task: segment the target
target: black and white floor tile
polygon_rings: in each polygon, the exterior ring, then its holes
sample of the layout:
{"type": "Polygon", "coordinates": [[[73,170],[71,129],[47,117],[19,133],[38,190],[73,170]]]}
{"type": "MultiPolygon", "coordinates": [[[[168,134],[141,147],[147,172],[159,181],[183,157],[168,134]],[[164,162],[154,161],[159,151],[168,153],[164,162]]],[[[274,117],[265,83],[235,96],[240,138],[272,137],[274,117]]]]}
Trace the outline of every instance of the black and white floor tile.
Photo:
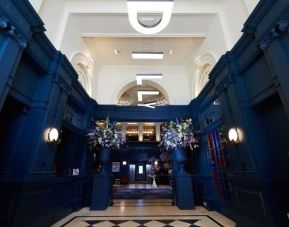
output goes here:
{"type": "Polygon", "coordinates": [[[92,211],[87,207],[69,215],[58,222],[52,225],[52,227],[236,227],[235,223],[231,220],[225,217],[219,213],[214,211],[209,211],[202,207],[198,207],[194,210],[179,210],[176,206],[172,206],[171,200],[165,199],[158,200],[156,199],[147,199],[143,200],[114,200],[114,205],[103,211],[92,211]]]}
{"type": "Polygon", "coordinates": [[[196,216],[192,215],[188,216],[178,216],[172,215],[174,216],[158,217],[114,217],[86,216],[88,217],[82,216],[78,216],[73,218],[63,225],[61,227],[77,226],[82,227],[199,227],[203,226],[210,227],[223,227],[223,225],[218,222],[211,217],[207,215],[200,215],[196,216]]]}

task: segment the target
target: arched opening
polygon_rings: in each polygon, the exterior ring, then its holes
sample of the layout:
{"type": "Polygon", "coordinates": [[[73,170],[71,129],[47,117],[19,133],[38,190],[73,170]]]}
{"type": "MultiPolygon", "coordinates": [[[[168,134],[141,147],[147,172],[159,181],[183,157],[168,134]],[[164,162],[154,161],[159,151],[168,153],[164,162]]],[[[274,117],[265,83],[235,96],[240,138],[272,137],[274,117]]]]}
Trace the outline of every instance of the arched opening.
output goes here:
{"type": "Polygon", "coordinates": [[[137,106],[137,104],[141,103],[145,104],[147,103],[151,103],[156,102],[155,106],[162,106],[169,105],[170,103],[168,95],[166,91],[158,84],[154,82],[150,81],[145,81],[142,86],[140,86],[136,85],[136,82],[132,82],[123,87],[119,92],[116,98],[116,105],[127,106],[137,106]],[[154,91],[159,91],[159,95],[145,95],[142,102],[138,102],[138,91],[140,91],[141,90],[149,91],[156,90],[154,91]]]}

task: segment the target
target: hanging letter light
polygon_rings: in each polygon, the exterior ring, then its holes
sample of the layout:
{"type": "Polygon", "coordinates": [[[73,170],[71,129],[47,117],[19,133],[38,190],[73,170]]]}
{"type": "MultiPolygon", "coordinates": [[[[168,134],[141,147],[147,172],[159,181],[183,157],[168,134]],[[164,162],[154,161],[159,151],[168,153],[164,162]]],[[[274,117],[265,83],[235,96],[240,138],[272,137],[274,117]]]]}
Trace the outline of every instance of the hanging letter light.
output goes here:
{"type": "Polygon", "coordinates": [[[132,27],[137,31],[144,34],[153,34],[157,33],[161,31],[169,24],[171,17],[173,8],[174,0],[148,0],[150,1],[144,0],[127,0],[128,14],[129,20],[132,27]],[[155,23],[151,25],[144,24],[142,21],[145,20],[152,20],[154,19],[146,18],[144,16],[143,20],[138,19],[138,14],[145,15],[145,14],[149,15],[158,14],[158,13],[162,13],[161,19],[155,23]]]}

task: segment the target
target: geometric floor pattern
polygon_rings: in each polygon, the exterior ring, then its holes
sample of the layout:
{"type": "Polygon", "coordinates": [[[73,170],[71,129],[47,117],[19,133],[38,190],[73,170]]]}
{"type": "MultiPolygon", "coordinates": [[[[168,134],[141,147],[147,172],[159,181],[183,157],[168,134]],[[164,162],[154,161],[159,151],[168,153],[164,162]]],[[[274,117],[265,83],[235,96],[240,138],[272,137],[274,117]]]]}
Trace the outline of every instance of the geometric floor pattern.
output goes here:
{"type": "Polygon", "coordinates": [[[60,226],[63,227],[75,226],[80,227],[204,227],[224,227],[211,217],[206,215],[200,215],[193,217],[192,215],[188,216],[181,216],[171,215],[173,216],[159,217],[120,217],[105,217],[95,216],[97,217],[89,216],[77,216],[60,226]]]}
{"type": "Polygon", "coordinates": [[[68,215],[62,219],[51,225],[51,227],[236,227],[235,223],[221,214],[215,211],[210,211],[198,205],[194,210],[180,210],[177,206],[172,205],[172,199],[122,199],[120,200],[113,200],[113,205],[102,211],[92,211],[89,207],[85,207],[68,215]]]}
{"type": "Polygon", "coordinates": [[[184,220],[171,220],[167,219],[169,220],[120,220],[100,221],[96,221],[90,220],[82,221],[88,223],[87,227],[101,227],[105,226],[118,227],[124,227],[128,226],[135,227],[173,227],[177,226],[188,227],[197,227],[199,226],[193,224],[197,222],[200,220],[190,220],[192,219],[184,220]]]}

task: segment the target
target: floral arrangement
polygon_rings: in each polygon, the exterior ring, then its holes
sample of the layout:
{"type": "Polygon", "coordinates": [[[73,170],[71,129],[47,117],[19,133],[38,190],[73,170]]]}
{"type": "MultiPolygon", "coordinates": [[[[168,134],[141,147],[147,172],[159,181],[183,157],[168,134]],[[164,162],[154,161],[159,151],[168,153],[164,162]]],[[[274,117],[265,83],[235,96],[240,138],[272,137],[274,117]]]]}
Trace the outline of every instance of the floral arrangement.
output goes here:
{"type": "Polygon", "coordinates": [[[190,147],[191,150],[197,149],[199,146],[199,141],[198,137],[196,133],[194,133],[194,128],[192,123],[192,119],[180,120],[180,122],[177,118],[176,122],[172,121],[169,122],[169,124],[162,127],[164,133],[162,136],[162,140],[160,144],[160,145],[165,147],[166,150],[173,149],[179,147],[190,147]]]}
{"type": "Polygon", "coordinates": [[[89,144],[91,149],[95,146],[100,145],[104,147],[114,147],[119,148],[119,146],[125,142],[125,139],[122,134],[120,125],[115,122],[110,122],[108,117],[104,120],[96,121],[95,124],[95,128],[88,134],[89,138],[89,144]]]}

